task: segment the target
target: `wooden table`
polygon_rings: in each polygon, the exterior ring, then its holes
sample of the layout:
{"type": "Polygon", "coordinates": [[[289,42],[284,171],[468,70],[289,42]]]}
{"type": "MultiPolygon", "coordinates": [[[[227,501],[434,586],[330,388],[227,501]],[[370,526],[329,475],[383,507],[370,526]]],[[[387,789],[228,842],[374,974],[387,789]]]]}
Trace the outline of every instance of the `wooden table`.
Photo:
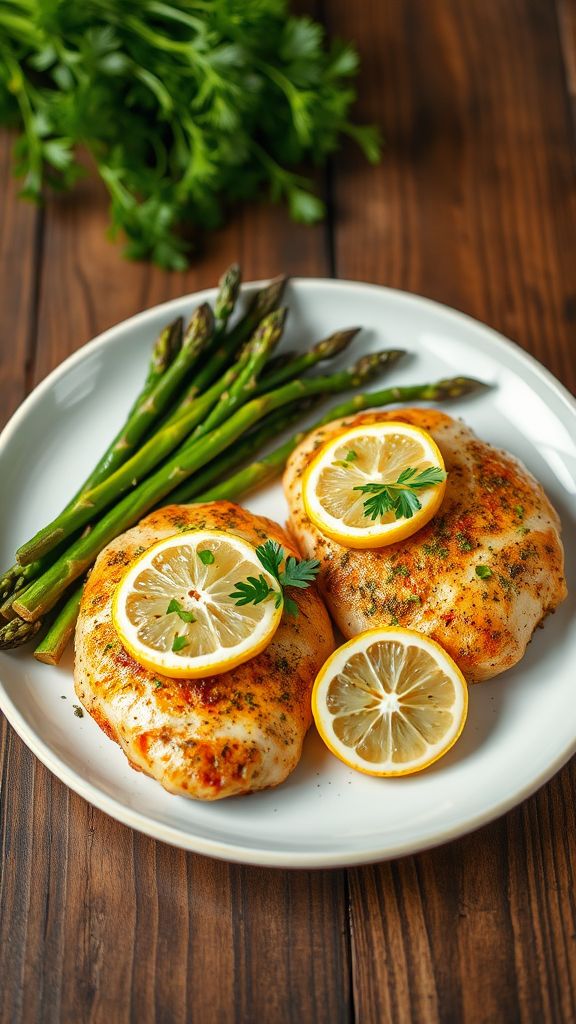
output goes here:
{"type": "MultiPolygon", "coordinates": [[[[109,819],[67,789],[39,763],[4,722],[1,735],[0,1019],[7,1024],[42,1022],[267,1022],[391,1024],[441,1022],[570,1022],[576,1018],[575,810],[576,780],[573,762],[536,795],[496,823],[448,846],[399,861],[349,871],[295,872],[229,866],[156,843],[109,819]]],[[[166,274],[147,265],[127,264],[105,237],[106,202],[97,184],[87,181],[72,198],[50,201],[43,212],[18,201],[10,173],[9,140],[1,142],[0,309],[2,353],[0,395],[3,420],[56,364],[99,331],[149,305],[212,284],[223,265],[239,257],[248,280],[281,272],[360,279],[418,292],[461,309],[512,337],[573,388],[576,384],[573,336],[576,307],[574,104],[576,89],[576,8],[567,0],[333,0],[325,6],[331,32],[356,39],[363,57],[360,114],[383,125],[387,145],[379,168],[368,167],[351,144],[332,166],[325,182],[331,216],[327,224],[311,230],[290,224],[284,212],[264,206],[244,211],[209,242],[207,252],[187,274],[166,274]]]]}

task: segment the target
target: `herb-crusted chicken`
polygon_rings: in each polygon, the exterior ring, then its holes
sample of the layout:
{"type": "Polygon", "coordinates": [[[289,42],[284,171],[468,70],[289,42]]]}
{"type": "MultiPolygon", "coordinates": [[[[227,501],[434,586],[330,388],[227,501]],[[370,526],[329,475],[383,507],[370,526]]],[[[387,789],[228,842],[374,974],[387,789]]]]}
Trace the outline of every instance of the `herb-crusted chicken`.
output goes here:
{"type": "Polygon", "coordinates": [[[120,745],[133,767],[155,777],[170,792],[207,801],[279,785],[298,764],[304,738],[311,721],[310,694],[315,675],[335,646],[329,617],[315,587],[290,592],[300,611],[297,617],[285,614],[269,646],[253,659],[224,674],[200,680],[158,678],[126,653],[112,626],[111,609],[113,594],[128,565],[149,546],[182,530],[215,529],[235,534],[256,546],[269,538],[280,543],[288,554],[299,555],[280,526],[226,501],[201,505],[165,507],[146,517],[142,522],[114,540],[100,554],[85,587],[76,632],[75,689],[80,701],[105,732],[120,745]]]}
{"type": "Polygon", "coordinates": [[[290,457],[283,481],[290,509],[290,524],[304,556],[321,560],[319,582],[334,620],[346,638],[376,626],[399,624],[429,634],[449,652],[469,681],[487,680],[509,668],[521,659],[534,629],[566,596],[559,518],[540,485],[516,458],[478,439],[466,425],[435,409],[405,409],[383,412],[370,412],[333,422],[310,433],[290,457]],[[430,432],[443,456],[448,474],[446,493],[440,510],[426,526],[407,539],[380,549],[350,550],[322,535],[307,517],[302,500],[301,477],[318,447],[350,427],[390,420],[406,422],[430,432]]]}

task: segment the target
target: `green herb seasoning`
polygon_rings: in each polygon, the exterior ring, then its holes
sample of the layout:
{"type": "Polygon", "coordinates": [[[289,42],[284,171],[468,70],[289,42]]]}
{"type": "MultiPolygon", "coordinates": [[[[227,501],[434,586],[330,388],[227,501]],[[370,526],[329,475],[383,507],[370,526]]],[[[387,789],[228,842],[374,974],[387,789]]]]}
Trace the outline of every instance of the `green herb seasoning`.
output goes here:
{"type": "Polygon", "coordinates": [[[468,535],[461,531],[456,532],[456,540],[460,551],[464,552],[468,552],[473,549],[473,545],[468,535]]]}
{"type": "Polygon", "coordinates": [[[166,610],[166,614],[176,613],[183,622],[192,623],[197,621],[193,613],[184,609],[176,599],[172,599],[169,603],[166,610]]]}
{"type": "Polygon", "coordinates": [[[353,462],[357,460],[358,456],[354,450],[349,450],[343,460],[337,460],[332,464],[344,468],[348,468],[353,462]]]}
{"type": "Polygon", "coordinates": [[[475,569],[476,575],[481,579],[486,579],[492,577],[492,570],[488,566],[484,565],[478,565],[475,569]]]}

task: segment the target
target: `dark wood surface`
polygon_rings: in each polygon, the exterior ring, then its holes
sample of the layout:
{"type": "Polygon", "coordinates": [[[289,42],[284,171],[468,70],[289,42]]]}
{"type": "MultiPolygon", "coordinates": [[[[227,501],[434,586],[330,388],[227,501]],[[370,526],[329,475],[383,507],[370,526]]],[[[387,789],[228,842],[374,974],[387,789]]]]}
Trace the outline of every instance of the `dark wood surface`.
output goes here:
{"type": "MultiPolygon", "coordinates": [[[[575,802],[576,774],[572,762],[536,795],[496,823],[445,847],[398,861],[349,871],[296,872],[243,868],[184,853],[134,833],[86,804],[47,772],[3,720],[0,735],[0,1020],[9,1024],[68,1022],[307,1022],[529,1024],[576,1020],[575,802]]],[[[43,212],[18,201],[10,173],[10,140],[0,140],[0,401],[3,421],[49,370],[100,330],[154,303],[211,284],[224,264],[239,257],[248,279],[278,272],[358,278],[412,290],[460,308],[514,338],[575,390],[576,250],[575,211],[576,11],[570,0],[333,0],[323,5],[330,32],[357,40],[363,59],[359,111],[382,124],[387,143],[380,167],[371,169],[350,146],[335,162],[325,182],[332,213],[329,224],[312,230],[291,225],[282,211],[264,206],[246,210],[210,241],[206,253],[188,273],[168,275],[146,265],[126,264],[105,237],[105,200],[96,182],[85,182],[73,198],[50,200],[43,212]]]]}

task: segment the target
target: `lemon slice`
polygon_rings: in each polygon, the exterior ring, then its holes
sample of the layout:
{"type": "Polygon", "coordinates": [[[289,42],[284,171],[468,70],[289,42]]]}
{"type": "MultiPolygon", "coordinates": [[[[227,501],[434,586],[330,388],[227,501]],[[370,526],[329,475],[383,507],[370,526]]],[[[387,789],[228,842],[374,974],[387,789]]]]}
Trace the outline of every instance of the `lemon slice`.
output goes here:
{"type": "Polygon", "coordinates": [[[149,548],[132,564],[116,590],[112,608],[112,620],[122,644],[138,662],[154,672],[172,677],[195,678],[223,673],[257,655],[268,645],[280,622],[282,611],[272,598],[257,604],[237,605],[230,597],[237,584],[251,576],[262,576],[274,591],[278,590],[278,583],[261,565],[253,546],[236,536],[213,530],[201,530],[169,537],[149,548]]]}
{"type": "Polygon", "coordinates": [[[312,709],[318,731],[329,749],[350,767],[371,775],[396,776],[416,772],[432,764],[449,750],[458,738],[466,720],[468,701],[467,687],[463,676],[448,654],[434,641],[417,632],[402,628],[384,627],[362,633],[341,647],[329,657],[317,676],[312,697],[312,709]]]}
{"type": "Polygon", "coordinates": [[[445,477],[440,483],[422,488],[412,488],[421,506],[409,518],[403,515],[397,518],[394,510],[387,511],[373,519],[366,513],[365,504],[371,495],[356,489],[369,484],[396,484],[403,473],[414,470],[409,480],[399,488],[405,492],[412,489],[409,485],[426,469],[445,470],[442,455],[431,436],[421,429],[405,423],[388,421],[354,427],[338,436],[321,448],[306,470],[303,480],[303,501],[308,518],[323,534],[349,548],[370,548],[391,544],[410,536],[426,524],[440,507],[446,487],[445,477]]]}

